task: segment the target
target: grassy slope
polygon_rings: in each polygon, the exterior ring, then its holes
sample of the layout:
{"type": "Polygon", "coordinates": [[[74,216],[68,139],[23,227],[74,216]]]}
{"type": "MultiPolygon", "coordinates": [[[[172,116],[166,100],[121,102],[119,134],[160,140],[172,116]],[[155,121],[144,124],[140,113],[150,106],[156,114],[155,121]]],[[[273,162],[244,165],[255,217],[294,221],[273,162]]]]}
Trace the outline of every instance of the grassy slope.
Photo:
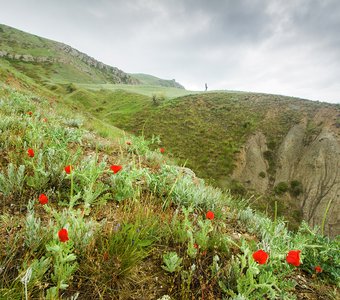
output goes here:
{"type": "Polygon", "coordinates": [[[112,91],[120,90],[124,90],[128,92],[140,94],[151,97],[151,96],[155,95],[159,97],[163,97],[167,99],[171,99],[186,95],[195,94],[199,93],[199,92],[182,89],[175,88],[171,87],[166,87],[154,85],[138,85],[104,84],[77,84],[79,87],[91,90],[97,91],[102,89],[112,91]]]}
{"type": "MultiPolygon", "coordinates": [[[[65,61],[68,63],[53,62],[55,63],[45,62],[44,63],[19,61],[14,59],[8,60],[12,67],[40,82],[59,82],[100,83],[115,82],[116,79],[106,72],[90,66],[84,62],[61,49],[62,44],[57,42],[34,35],[0,24],[0,37],[1,51],[5,51],[12,54],[31,55],[34,57],[47,57],[65,61]]],[[[124,76],[124,72],[120,75],[124,76]]]]}
{"type": "MultiPolygon", "coordinates": [[[[0,281],[0,299],[23,299],[25,291],[20,281],[30,266],[33,270],[27,289],[29,298],[65,299],[80,292],[79,299],[156,299],[168,293],[173,299],[218,299],[243,295],[248,299],[257,299],[266,296],[271,299],[289,299],[309,293],[331,299],[336,299],[335,287],[340,272],[337,267],[339,240],[332,241],[311,232],[305,225],[297,235],[288,233],[281,221],[274,222],[241,206],[228,195],[206,185],[198,179],[182,174],[161,155],[149,151],[143,139],[131,138],[131,147],[118,140],[103,140],[76,127],[75,110],[71,111],[52,99],[53,94],[14,74],[9,78],[2,70],[0,78],[7,78],[7,83],[1,87],[0,126],[8,134],[0,136],[2,155],[0,165],[1,214],[0,218],[1,240],[0,264],[3,268],[0,281]],[[302,250],[303,263],[298,270],[284,262],[285,253],[292,249],[302,250]],[[63,167],[68,164],[74,165],[74,187],[80,196],[74,206],[70,200],[71,177],[64,174],[63,167]],[[256,264],[251,254],[259,248],[270,249],[270,261],[264,266],[256,264]],[[169,261],[167,266],[162,256],[175,251],[181,259],[180,268],[169,261]],[[57,233],[62,226],[68,228],[70,240],[64,244],[59,241],[57,233]],[[42,192],[48,195],[49,203],[42,208],[37,199],[42,192]],[[117,174],[110,173],[109,166],[116,163],[123,165],[123,170],[117,174]],[[214,221],[206,220],[205,213],[208,209],[215,210],[214,221]],[[323,273],[312,277],[316,263],[323,267],[323,273]],[[29,158],[26,152],[29,147],[35,149],[35,158],[29,158]],[[25,166],[24,177],[19,174],[19,166],[25,166]],[[10,164],[14,165],[14,173],[8,170],[10,164]],[[186,211],[186,206],[191,206],[194,211],[186,211]],[[174,272],[166,271],[161,265],[169,270],[174,266],[174,272]],[[38,95],[46,94],[47,99],[38,95]],[[43,122],[44,116],[49,121],[43,122]]],[[[120,91],[116,99],[129,97],[120,91]]],[[[102,99],[109,96],[103,90],[102,99]]],[[[121,106],[119,111],[124,111],[127,107],[121,106]]]]}
{"type": "MultiPolygon", "coordinates": [[[[194,169],[200,177],[214,179],[215,183],[221,185],[233,169],[235,153],[237,153],[249,135],[260,130],[267,136],[269,148],[275,152],[290,128],[304,117],[311,117],[316,109],[324,104],[281,96],[245,93],[221,92],[198,93],[181,96],[176,98],[171,89],[167,89],[167,98],[154,105],[150,96],[157,88],[150,93],[145,91],[144,87],[136,87],[132,88],[120,86],[110,90],[110,86],[101,86],[103,90],[97,85],[91,87],[95,93],[90,90],[80,89],[67,96],[68,101],[83,105],[82,108],[116,126],[136,134],[144,133],[148,138],[154,134],[159,135],[165,147],[176,157],[187,162],[188,166],[194,169]]],[[[90,88],[90,84],[83,87],[90,88]]],[[[176,91],[181,94],[181,89],[176,91]]]]}
{"type": "MultiPolygon", "coordinates": [[[[77,103],[79,109],[85,111],[101,120],[137,135],[143,135],[150,139],[153,135],[159,136],[168,154],[175,158],[178,163],[189,167],[200,177],[219,187],[230,189],[236,194],[244,195],[247,191],[239,182],[230,179],[230,175],[236,163],[235,159],[240,149],[251,134],[258,131],[263,132],[267,138],[269,151],[264,153],[269,165],[268,171],[271,187],[274,188],[276,152],[283,139],[293,125],[299,123],[302,119],[311,120],[319,108],[328,106],[327,104],[276,95],[228,92],[193,93],[185,96],[186,91],[177,89],[177,94],[184,93],[177,98],[174,89],[166,89],[168,97],[160,99],[155,106],[151,97],[159,88],[154,86],[152,92],[146,92],[146,87],[133,87],[115,86],[81,85],[83,87],[66,96],[68,103],[77,103]]],[[[253,198],[252,205],[256,208],[274,215],[274,203],[278,200],[278,215],[285,216],[289,223],[290,228],[297,229],[301,221],[301,212],[295,198],[288,199],[284,197],[280,197],[269,191],[267,195],[253,198]]],[[[307,123],[311,126],[311,137],[321,129],[320,124],[307,123]]]]}

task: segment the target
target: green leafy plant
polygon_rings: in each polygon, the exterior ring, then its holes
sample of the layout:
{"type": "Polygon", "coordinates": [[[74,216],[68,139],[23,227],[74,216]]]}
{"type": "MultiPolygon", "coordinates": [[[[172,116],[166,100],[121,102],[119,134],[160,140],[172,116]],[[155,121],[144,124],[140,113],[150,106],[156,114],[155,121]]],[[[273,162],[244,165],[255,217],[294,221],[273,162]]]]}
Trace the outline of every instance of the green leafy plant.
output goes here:
{"type": "Polygon", "coordinates": [[[59,298],[59,290],[64,290],[68,287],[68,283],[71,279],[73,274],[77,269],[78,265],[76,261],[76,255],[72,253],[74,250],[72,242],[61,243],[53,241],[46,245],[46,249],[48,254],[52,259],[53,267],[53,272],[51,276],[52,281],[57,285],[52,287],[47,290],[46,299],[54,299],[59,298]],[[55,296],[56,298],[50,298],[55,296]]]}
{"type": "Polygon", "coordinates": [[[170,273],[173,273],[179,271],[181,268],[182,258],[179,257],[176,252],[168,252],[163,255],[163,261],[164,265],[162,265],[162,268],[166,271],[170,273]]]}

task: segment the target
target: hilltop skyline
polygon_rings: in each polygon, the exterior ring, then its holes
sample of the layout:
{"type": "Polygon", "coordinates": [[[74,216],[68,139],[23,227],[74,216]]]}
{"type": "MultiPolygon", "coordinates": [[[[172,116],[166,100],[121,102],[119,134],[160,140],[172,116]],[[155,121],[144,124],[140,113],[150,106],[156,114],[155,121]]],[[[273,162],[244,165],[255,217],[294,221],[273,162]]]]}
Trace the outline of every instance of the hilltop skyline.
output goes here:
{"type": "Polygon", "coordinates": [[[25,1],[21,0],[1,3],[0,22],[27,32],[67,44],[105,63],[119,68],[128,73],[145,73],[168,79],[174,78],[188,89],[203,90],[206,82],[209,90],[216,89],[239,90],[279,94],[335,103],[340,103],[340,84],[337,79],[340,74],[340,38],[336,31],[340,24],[340,4],[336,1],[240,1],[236,3],[232,1],[181,1],[114,1],[102,0],[97,2],[87,1],[58,2],[37,0],[25,1]]]}

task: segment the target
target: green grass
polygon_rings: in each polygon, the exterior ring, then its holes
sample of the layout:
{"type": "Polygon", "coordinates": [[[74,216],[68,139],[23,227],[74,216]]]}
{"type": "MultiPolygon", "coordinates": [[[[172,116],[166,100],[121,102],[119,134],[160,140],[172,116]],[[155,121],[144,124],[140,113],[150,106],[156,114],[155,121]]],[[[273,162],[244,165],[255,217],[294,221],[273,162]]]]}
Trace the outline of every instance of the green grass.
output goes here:
{"type": "Polygon", "coordinates": [[[105,90],[115,91],[118,90],[124,90],[128,92],[139,94],[151,97],[153,95],[157,95],[162,96],[167,99],[171,99],[187,95],[200,93],[201,92],[187,90],[171,87],[165,87],[153,85],[137,85],[115,84],[84,84],[80,83],[79,86],[87,89],[96,91],[104,89],[105,90]]]}

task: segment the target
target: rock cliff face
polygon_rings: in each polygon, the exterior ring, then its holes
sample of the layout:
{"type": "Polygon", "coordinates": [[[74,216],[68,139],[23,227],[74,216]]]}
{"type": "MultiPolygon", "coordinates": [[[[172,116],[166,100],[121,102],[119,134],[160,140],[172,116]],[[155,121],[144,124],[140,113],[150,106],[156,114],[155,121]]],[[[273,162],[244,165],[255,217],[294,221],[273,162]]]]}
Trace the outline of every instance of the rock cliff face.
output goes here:
{"type": "Polygon", "coordinates": [[[264,157],[264,152],[267,151],[267,144],[266,138],[263,133],[258,132],[250,137],[244,146],[241,150],[238,159],[238,165],[234,172],[233,177],[243,182],[243,183],[247,189],[254,190],[261,193],[265,193],[268,187],[268,176],[262,177],[260,175],[262,171],[265,175],[268,165],[264,157]]]}
{"type": "Polygon", "coordinates": [[[276,155],[276,168],[273,182],[271,183],[265,178],[261,178],[257,175],[262,171],[266,172],[267,163],[262,153],[266,150],[266,139],[263,133],[258,132],[257,134],[250,137],[242,150],[238,159],[238,165],[234,172],[233,176],[244,184],[244,186],[252,189],[259,193],[267,193],[271,192],[274,186],[281,182],[285,182],[288,186],[293,181],[301,182],[303,189],[302,193],[296,198],[298,202],[304,219],[312,226],[321,226],[323,218],[328,206],[329,208],[325,225],[325,234],[332,236],[340,234],[340,131],[337,125],[332,123],[335,117],[328,114],[324,115],[316,113],[313,121],[322,122],[323,126],[318,131],[311,139],[306,120],[302,119],[300,124],[293,125],[278,148],[276,155]]]}
{"type": "Polygon", "coordinates": [[[311,225],[321,225],[324,214],[329,203],[330,203],[330,208],[327,219],[325,230],[326,233],[332,236],[340,234],[340,148],[340,144],[333,132],[326,128],[324,128],[315,141],[310,144],[301,155],[293,176],[301,181],[303,186],[303,193],[299,199],[304,219],[311,225]]]}

